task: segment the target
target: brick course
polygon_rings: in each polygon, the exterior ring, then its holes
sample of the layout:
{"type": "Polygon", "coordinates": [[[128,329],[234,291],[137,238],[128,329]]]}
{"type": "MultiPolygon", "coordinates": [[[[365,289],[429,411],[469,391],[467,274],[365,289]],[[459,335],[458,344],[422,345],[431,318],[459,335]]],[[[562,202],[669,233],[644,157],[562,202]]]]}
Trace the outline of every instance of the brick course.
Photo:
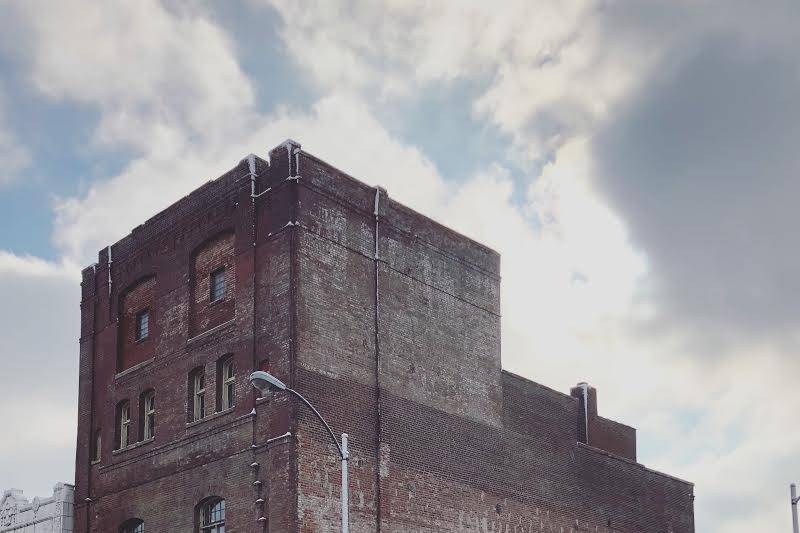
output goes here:
{"type": "Polygon", "coordinates": [[[647,469],[635,462],[635,429],[598,416],[595,391],[590,388],[588,406],[576,391],[565,395],[501,370],[499,257],[494,251],[426,218],[287,142],[271,151],[269,161],[251,157],[144,223],[121,241],[100,252],[98,264],[83,270],[78,437],[76,460],[76,532],[114,532],[126,518],[143,518],[147,531],[194,531],[199,503],[212,496],[226,498],[228,532],[339,531],[340,472],[337,451],[316,419],[284,393],[258,400],[246,377],[263,364],[315,404],[335,430],[351,435],[350,490],[352,532],[514,531],[518,532],[693,533],[692,485],[647,469]],[[132,436],[140,435],[139,397],[147,389],[156,390],[156,437],[113,451],[114,405],[127,398],[132,404],[132,436]],[[234,409],[221,411],[216,404],[218,360],[232,355],[237,375],[234,409]],[[205,369],[207,418],[193,423],[189,416],[189,373],[198,366],[205,369]],[[151,306],[149,343],[130,344],[130,319],[144,305],[151,306]],[[210,272],[225,267],[227,292],[222,302],[208,303],[210,272]],[[91,465],[88,448],[95,430],[104,432],[100,462],[91,465]],[[251,184],[250,163],[258,176],[251,184]]]}

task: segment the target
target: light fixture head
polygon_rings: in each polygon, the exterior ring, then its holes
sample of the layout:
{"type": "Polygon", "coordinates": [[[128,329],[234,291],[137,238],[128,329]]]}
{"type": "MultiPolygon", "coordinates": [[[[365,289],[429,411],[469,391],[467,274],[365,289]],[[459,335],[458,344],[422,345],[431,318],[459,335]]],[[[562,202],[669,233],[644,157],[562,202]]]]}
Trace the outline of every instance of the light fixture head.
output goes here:
{"type": "Polygon", "coordinates": [[[273,389],[286,390],[287,386],[280,380],[269,373],[264,371],[254,371],[250,377],[250,381],[253,386],[263,394],[266,394],[273,389]]]}

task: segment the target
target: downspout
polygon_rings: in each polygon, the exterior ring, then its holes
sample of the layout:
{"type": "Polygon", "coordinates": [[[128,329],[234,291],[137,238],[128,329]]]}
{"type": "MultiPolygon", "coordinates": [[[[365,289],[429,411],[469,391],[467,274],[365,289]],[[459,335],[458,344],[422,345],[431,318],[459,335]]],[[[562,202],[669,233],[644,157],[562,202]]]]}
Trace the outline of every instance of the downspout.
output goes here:
{"type": "Polygon", "coordinates": [[[589,445],[589,436],[588,413],[588,383],[582,382],[577,385],[582,391],[583,400],[584,420],[584,430],[585,444],[589,445]]]}
{"type": "MultiPolygon", "coordinates": [[[[251,352],[252,362],[252,366],[255,370],[257,364],[256,349],[256,319],[257,301],[256,278],[256,255],[257,235],[256,231],[257,223],[256,204],[255,200],[259,195],[256,194],[257,181],[255,155],[251,153],[247,157],[251,186],[251,228],[252,250],[252,304],[253,308],[252,315],[252,347],[251,352]]],[[[253,433],[252,444],[255,445],[256,413],[256,399],[254,396],[253,403],[253,433]]]]}
{"type": "Polygon", "coordinates": [[[375,357],[375,414],[376,436],[375,448],[376,460],[375,465],[376,479],[376,514],[377,532],[381,532],[382,518],[381,503],[382,499],[381,484],[381,454],[382,432],[382,421],[380,375],[380,318],[379,307],[380,303],[379,282],[379,238],[380,204],[381,188],[376,186],[374,200],[374,298],[375,302],[374,311],[374,335],[375,357]]]}
{"type": "MultiPolygon", "coordinates": [[[[256,333],[256,311],[257,307],[256,298],[256,246],[257,242],[256,231],[257,220],[256,213],[256,201],[257,196],[256,191],[257,184],[255,168],[255,155],[251,153],[247,157],[251,188],[251,226],[252,254],[252,304],[253,308],[252,315],[251,350],[252,367],[256,369],[256,349],[255,345],[256,333]]],[[[251,444],[255,447],[256,441],[256,395],[253,400],[253,418],[252,423],[253,427],[251,444]]]]}
{"type": "MultiPolygon", "coordinates": [[[[96,263],[93,267],[92,283],[94,286],[92,300],[91,362],[90,369],[90,383],[91,381],[89,404],[89,422],[88,426],[89,436],[89,460],[87,466],[87,487],[85,503],[86,521],[86,533],[90,533],[91,529],[92,479],[93,460],[91,451],[96,445],[94,424],[95,394],[94,396],[95,384],[95,371],[96,343],[95,339],[97,327],[97,267],[96,263]]],[[[109,309],[110,307],[110,284],[111,280],[110,271],[110,258],[111,248],[109,245],[109,309]]],[[[98,450],[99,455],[102,456],[102,451],[98,450]]]]}
{"type": "MultiPolygon", "coordinates": [[[[108,286],[109,300],[112,293],[112,248],[110,245],[107,247],[108,255],[108,286]]],[[[110,306],[109,309],[109,314],[111,314],[110,311],[110,306]]]]}
{"type": "MultiPolygon", "coordinates": [[[[290,229],[289,233],[290,259],[289,271],[290,295],[290,382],[292,388],[296,386],[297,330],[297,281],[298,257],[297,232],[290,229]]],[[[288,176],[286,180],[296,180],[292,190],[291,209],[289,227],[297,227],[291,223],[297,220],[298,194],[299,179],[293,178],[292,165],[292,152],[291,145],[287,143],[288,167],[288,176]]],[[[291,440],[291,456],[295,458],[291,463],[291,477],[297,481],[299,473],[297,438],[291,440]]],[[[295,487],[293,497],[293,506],[295,510],[293,514],[293,531],[299,531],[299,517],[297,511],[299,507],[299,489],[295,487]]],[[[292,425],[290,430],[293,435],[297,435],[297,419],[293,402],[291,412],[292,425]]]]}
{"type": "MultiPolygon", "coordinates": [[[[257,369],[256,329],[257,319],[257,262],[256,258],[257,250],[257,212],[256,199],[260,195],[256,194],[257,179],[255,155],[251,153],[246,157],[251,183],[251,220],[252,258],[252,315],[251,348],[252,368],[257,369]]],[[[252,429],[251,448],[253,455],[251,466],[254,470],[256,493],[256,506],[261,506],[261,509],[256,508],[256,514],[260,516],[258,520],[262,525],[262,531],[267,532],[269,528],[268,512],[264,512],[267,507],[262,489],[266,491],[267,499],[269,495],[269,486],[265,490],[259,480],[261,472],[256,453],[257,445],[257,395],[254,395],[251,414],[252,429]]]]}

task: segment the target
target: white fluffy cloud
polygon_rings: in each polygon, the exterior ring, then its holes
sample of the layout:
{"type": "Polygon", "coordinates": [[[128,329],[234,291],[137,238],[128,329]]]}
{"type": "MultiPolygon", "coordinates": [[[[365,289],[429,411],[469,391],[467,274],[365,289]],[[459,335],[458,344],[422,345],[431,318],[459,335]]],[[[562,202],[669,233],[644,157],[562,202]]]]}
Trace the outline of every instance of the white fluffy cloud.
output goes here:
{"type": "Polygon", "coordinates": [[[100,109],[102,116],[94,138],[97,144],[117,147],[123,145],[148,152],[174,149],[174,145],[185,141],[187,135],[203,138],[225,136],[229,124],[235,124],[239,114],[254,101],[252,85],[238,65],[230,38],[198,11],[176,7],[172,12],[156,0],[143,0],[126,3],[68,1],[55,3],[39,1],[16,2],[14,12],[21,23],[19,38],[29,49],[31,60],[30,78],[35,87],[45,95],[54,99],[89,105],[100,109]]]}
{"type": "Polygon", "coordinates": [[[461,80],[479,81],[481,94],[472,104],[477,117],[487,119],[515,140],[516,150],[524,160],[546,158],[572,135],[584,133],[593,120],[602,116],[613,102],[646,67],[647,50],[615,47],[612,55],[601,23],[605,3],[598,0],[553,0],[504,2],[502,8],[482,1],[430,2],[419,0],[396,2],[344,1],[309,4],[280,0],[263,0],[278,10],[285,22],[283,33],[286,46],[296,61],[309,71],[320,87],[342,86],[368,93],[378,93],[382,99],[410,96],[431,86],[461,80]]]}

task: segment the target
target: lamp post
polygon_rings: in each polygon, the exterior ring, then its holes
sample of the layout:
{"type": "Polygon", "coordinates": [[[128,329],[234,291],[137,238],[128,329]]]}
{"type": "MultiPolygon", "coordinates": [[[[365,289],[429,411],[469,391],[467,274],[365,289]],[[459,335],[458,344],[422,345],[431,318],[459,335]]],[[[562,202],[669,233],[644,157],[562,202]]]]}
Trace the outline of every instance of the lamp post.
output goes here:
{"type": "Polygon", "coordinates": [[[322,423],[335,444],[340,455],[341,461],[341,499],[342,533],[349,533],[349,494],[348,471],[349,452],[348,445],[348,436],[345,432],[341,436],[341,445],[337,439],[330,426],[311,403],[298,392],[289,387],[276,377],[265,371],[254,371],[250,377],[250,383],[264,395],[272,389],[288,392],[297,398],[307,406],[322,423]]]}
{"type": "Polygon", "coordinates": [[[793,528],[793,533],[800,533],[800,530],[798,524],[798,518],[797,505],[800,500],[797,496],[796,486],[793,482],[790,486],[790,493],[792,514],[793,528]]]}

